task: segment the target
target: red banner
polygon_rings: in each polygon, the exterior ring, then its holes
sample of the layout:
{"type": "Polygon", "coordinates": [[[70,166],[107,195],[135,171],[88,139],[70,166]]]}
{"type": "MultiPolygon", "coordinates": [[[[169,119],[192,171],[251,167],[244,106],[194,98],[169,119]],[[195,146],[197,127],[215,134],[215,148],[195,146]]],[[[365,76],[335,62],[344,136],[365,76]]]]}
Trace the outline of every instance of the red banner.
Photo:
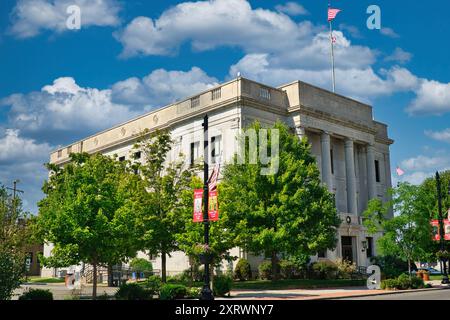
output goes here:
{"type": "Polygon", "coordinates": [[[217,190],[213,190],[215,191],[209,191],[209,202],[208,200],[209,208],[208,212],[209,220],[212,221],[218,221],[219,219],[218,197],[218,195],[217,190]]]}
{"type": "MultiPolygon", "coordinates": [[[[432,239],[435,241],[440,241],[441,237],[440,232],[439,220],[431,220],[432,232],[432,239]]],[[[450,240],[450,220],[447,219],[443,221],[444,223],[444,233],[445,231],[444,239],[446,240],[450,240]]]]}
{"type": "Polygon", "coordinates": [[[203,199],[203,189],[198,189],[194,190],[194,203],[193,218],[193,222],[203,222],[203,213],[202,209],[203,199]]]}

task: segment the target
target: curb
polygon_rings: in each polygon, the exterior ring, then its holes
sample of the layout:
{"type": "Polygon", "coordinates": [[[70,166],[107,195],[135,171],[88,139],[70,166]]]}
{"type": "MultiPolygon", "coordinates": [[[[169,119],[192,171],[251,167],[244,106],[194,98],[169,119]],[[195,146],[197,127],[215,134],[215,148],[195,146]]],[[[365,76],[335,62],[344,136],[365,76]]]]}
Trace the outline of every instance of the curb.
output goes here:
{"type": "Polygon", "coordinates": [[[450,289],[450,287],[440,287],[436,288],[425,288],[421,289],[403,290],[394,290],[380,293],[370,294],[363,294],[347,296],[335,297],[320,297],[316,299],[310,299],[313,300],[337,300],[350,298],[367,297],[375,296],[390,295],[400,294],[407,293],[426,292],[427,291],[448,290],[450,289]]]}

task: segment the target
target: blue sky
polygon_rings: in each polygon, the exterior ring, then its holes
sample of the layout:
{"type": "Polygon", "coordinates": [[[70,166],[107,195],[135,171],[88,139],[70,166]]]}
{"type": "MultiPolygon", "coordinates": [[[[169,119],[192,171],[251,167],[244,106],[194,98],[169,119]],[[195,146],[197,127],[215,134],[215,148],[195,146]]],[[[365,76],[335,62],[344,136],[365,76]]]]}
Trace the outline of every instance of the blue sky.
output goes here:
{"type": "MultiPolygon", "coordinates": [[[[25,190],[26,209],[36,212],[36,203],[42,196],[40,188],[47,173],[41,163],[48,161],[49,151],[147,111],[234,77],[239,70],[243,76],[275,86],[298,79],[329,89],[330,85],[326,12],[327,0],[280,1],[256,0],[167,1],[71,0],[1,0],[0,5],[0,182],[9,186],[15,178],[21,179],[20,187],[25,190]],[[81,8],[81,30],[68,30],[66,26],[66,7],[74,4],[81,8]]],[[[450,169],[450,115],[450,65],[448,61],[450,45],[446,37],[450,29],[446,14],[450,9],[450,2],[435,0],[427,1],[426,5],[418,1],[368,1],[334,0],[331,5],[343,10],[334,21],[336,42],[337,92],[374,105],[375,119],[388,124],[390,136],[397,142],[391,147],[392,172],[398,164],[407,174],[392,178],[418,183],[436,170],[450,169]],[[381,10],[381,30],[369,30],[366,26],[367,6],[377,4],[381,10]]]]}

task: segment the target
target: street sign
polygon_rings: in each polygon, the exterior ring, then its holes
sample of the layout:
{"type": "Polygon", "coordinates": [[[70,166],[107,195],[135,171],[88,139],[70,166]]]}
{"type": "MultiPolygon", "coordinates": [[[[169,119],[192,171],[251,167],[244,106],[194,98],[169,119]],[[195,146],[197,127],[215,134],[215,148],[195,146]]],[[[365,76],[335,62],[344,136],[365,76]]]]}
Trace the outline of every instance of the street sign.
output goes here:
{"type": "Polygon", "coordinates": [[[219,217],[218,199],[218,195],[217,190],[213,190],[215,191],[209,191],[209,208],[208,212],[209,220],[212,221],[218,221],[219,217]]]}
{"type": "Polygon", "coordinates": [[[203,193],[203,189],[198,189],[194,190],[194,205],[193,218],[193,222],[203,222],[203,213],[202,209],[203,193]]]}

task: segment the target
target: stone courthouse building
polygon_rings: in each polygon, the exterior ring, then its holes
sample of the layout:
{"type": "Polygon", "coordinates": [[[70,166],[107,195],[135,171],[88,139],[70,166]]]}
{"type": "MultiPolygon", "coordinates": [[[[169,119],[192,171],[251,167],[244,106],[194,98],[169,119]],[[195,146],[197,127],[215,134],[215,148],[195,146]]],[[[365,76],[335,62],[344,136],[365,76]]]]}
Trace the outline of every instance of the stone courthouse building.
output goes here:
{"type": "MultiPolygon", "coordinates": [[[[312,259],[330,259],[343,258],[353,261],[359,266],[368,266],[368,258],[377,254],[376,239],[379,235],[368,235],[362,225],[361,213],[366,209],[369,199],[378,198],[387,201],[387,191],[391,186],[390,155],[389,147],[394,142],[388,137],[387,126],[373,119],[373,111],[371,106],[302,82],[297,81],[277,87],[273,87],[240,77],[238,78],[111,128],[55,151],[50,156],[51,163],[63,165],[69,161],[69,153],[74,152],[102,153],[109,155],[118,155],[120,161],[133,157],[132,148],[138,134],[145,129],[169,129],[175,142],[169,158],[173,161],[180,151],[192,162],[202,156],[203,134],[202,122],[205,114],[209,116],[209,139],[215,150],[210,160],[211,164],[217,160],[214,155],[222,154],[225,162],[230,159],[237,149],[235,136],[239,131],[255,120],[268,125],[280,120],[292,127],[299,137],[307,137],[321,173],[321,179],[335,196],[337,208],[343,222],[340,227],[337,247],[334,251],[320,252],[312,259]]],[[[180,272],[189,267],[189,260],[182,252],[175,252],[168,260],[167,270],[169,274],[180,272]]],[[[259,258],[250,256],[236,247],[231,253],[237,256],[249,258],[256,270],[259,258]]],[[[160,269],[160,257],[150,257],[155,269],[160,269]]],[[[52,245],[46,245],[43,253],[47,256],[51,254],[52,245]]],[[[55,270],[45,269],[42,274],[53,275],[55,270]]]]}

